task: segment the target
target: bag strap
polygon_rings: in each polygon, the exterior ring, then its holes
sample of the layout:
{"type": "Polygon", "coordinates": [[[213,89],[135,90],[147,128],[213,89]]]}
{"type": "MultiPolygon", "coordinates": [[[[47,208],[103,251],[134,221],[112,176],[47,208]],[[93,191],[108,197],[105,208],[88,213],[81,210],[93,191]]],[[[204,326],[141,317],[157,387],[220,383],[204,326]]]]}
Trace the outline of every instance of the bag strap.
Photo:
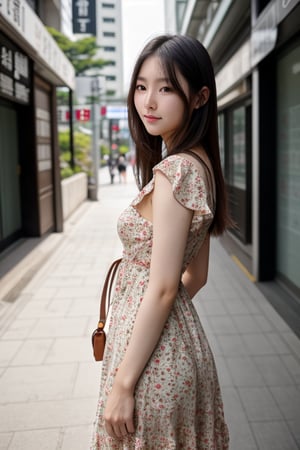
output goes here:
{"type": "Polygon", "coordinates": [[[115,276],[120,263],[122,260],[122,258],[119,258],[112,263],[107,273],[103,287],[101,296],[100,307],[100,313],[98,325],[98,328],[103,328],[105,323],[107,314],[110,306],[112,289],[115,276]]]}

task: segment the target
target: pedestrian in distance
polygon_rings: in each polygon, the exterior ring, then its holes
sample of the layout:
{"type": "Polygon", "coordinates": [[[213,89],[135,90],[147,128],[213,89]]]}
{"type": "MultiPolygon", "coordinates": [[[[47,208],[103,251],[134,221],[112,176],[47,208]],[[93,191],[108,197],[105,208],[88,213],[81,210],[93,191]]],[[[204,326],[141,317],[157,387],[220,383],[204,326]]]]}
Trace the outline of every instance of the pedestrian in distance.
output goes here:
{"type": "Polygon", "coordinates": [[[118,159],[118,165],[119,179],[120,183],[125,183],[125,185],[127,180],[126,173],[126,169],[127,169],[125,156],[121,154],[118,159]]]}
{"type": "Polygon", "coordinates": [[[114,184],[114,179],[116,174],[117,166],[116,160],[111,157],[110,157],[108,161],[108,167],[110,176],[110,180],[111,184],[114,184]]]}
{"type": "Polygon", "coordinates": [[[136,147],[136,178],[141,191],[119,218],[118,232],[123,244],[123,257],[119,271],[111,309],[111,316],[102,368],[100,394],[91,449],[144,450],[228,450],[228,430],[224,419],[222,399],[213,355],[192,300],[196,294],[206,283],[208,272],[210,237],[222,234],[231,223],[226,208],[226,198],[219,153],[217,123],[217,105],[214,73],[209,55],[200,42],[193,38],[180,35],[162,35],[151,40],[140,54],[133,72],[128,95],[128,116],[130,132],[136,147]],[[162,148],[166,148],[166,154],[162,154],[162,148]]]}

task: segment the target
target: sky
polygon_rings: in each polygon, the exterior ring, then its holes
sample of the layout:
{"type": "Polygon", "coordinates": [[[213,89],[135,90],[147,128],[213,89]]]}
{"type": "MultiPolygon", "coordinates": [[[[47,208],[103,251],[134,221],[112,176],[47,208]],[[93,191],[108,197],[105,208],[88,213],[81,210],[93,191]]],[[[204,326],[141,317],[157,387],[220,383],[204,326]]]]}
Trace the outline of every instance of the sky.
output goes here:
{"type": "Polygon", "coordinates": [[[123,22],[122,20],[123,50],[124,78],[124,85],[125,91],[127,91],[131,75],[135,61],[139,53],[147,42],[153,37],[164,32],[164,0],[122,0],[122,10],[123,22]]]}

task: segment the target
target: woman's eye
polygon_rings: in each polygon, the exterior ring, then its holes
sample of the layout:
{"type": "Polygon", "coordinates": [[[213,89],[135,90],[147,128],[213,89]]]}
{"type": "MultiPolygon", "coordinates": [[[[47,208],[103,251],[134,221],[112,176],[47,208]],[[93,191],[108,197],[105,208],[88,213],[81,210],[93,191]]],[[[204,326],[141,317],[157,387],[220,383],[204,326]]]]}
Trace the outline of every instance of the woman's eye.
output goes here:
{"type": "Polygon", "coordinates": [[[145,90],[145,86],[138,84],[140,85],[136,85],[136,90],[145,90]]]}
{"type": "Polygon", "coordinates": [[[164,92],[169,92],[173,89],[169,88],[171,87],[165,86],[161,88],[161,91],[164,92]]]}

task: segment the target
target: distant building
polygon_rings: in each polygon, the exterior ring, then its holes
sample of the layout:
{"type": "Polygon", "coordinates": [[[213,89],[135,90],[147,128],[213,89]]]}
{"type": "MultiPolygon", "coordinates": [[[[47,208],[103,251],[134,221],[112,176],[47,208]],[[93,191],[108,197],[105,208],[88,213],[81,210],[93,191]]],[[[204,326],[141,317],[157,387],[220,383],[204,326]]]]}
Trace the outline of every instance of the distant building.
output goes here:
{"type": "Polygon", "coordinates": [[[39,16],[43,23],[58,30],[70,38],[72,35],[72,0],[61,0],[57,1],[53,0],[26,0],[27,2],[35,12],[39,16]]]}
{"type": "Polygon", "coordinates": [[[176,34],[180,30],[184,16],[184,13],[188,0],[164,0],[165,20],[165,27],[166,33],[176,34]]]}
{"type": "Polygon", "coordinates": [[[122,38],[122,13],[121,6],[122,2],[119,0],[106,0],[104,1],[98,1],[96,10],[97,18],[97,44],[101,47],[97,56],[105,60],[109,60],[110,64],[102,68],[100,73],[105,76],[105,86],[106,92],[104,99],[107,103],[111,103],[115,102],[120,103],[123,99],[123,81],[122,38]]]}

